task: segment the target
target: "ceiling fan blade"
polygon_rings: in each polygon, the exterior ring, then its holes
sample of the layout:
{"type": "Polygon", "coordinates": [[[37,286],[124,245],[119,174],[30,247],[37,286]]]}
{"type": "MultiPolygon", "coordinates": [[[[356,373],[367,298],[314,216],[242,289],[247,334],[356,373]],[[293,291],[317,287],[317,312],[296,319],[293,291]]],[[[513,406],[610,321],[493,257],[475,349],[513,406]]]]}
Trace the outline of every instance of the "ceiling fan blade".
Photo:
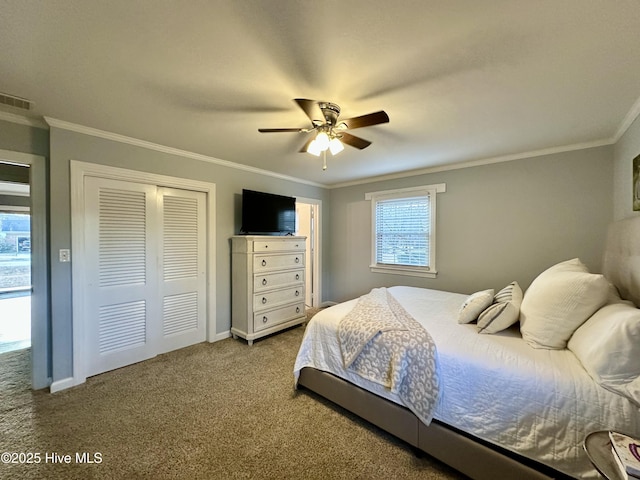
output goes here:
{"type": "Polygon", "coordinates": [[[286,132],[293,132],[297,133],[306,132],[308,131],[308,129],[300,128],[259,128],[258,131],[262,133],[286,132]]]}
{"type": "Polygon", "coordinates": [[[339,137],[342,142],[346,144],[359,149],[363,149],[369,146],[372,142],[350,134],[345,132],[342,132],[339,137]]]}
{"type": "Polygon", "coordinates": [[[325,119],[324,114],[320,108],[318,102],[313,100],[307,99],[303,99],[299,98],[294,100],[298,105],[305,113],[312,122],[312,124],[314,120],[322,121],[322,123],[325,123],[325,119]]]}
{"type": "Polygon", "coordinates": [[[389,122],[389,116],[383,111],[376,112],[340,121],[340,123],[344,123],[348,129],[352,129],[376,125],[389,122]]]}

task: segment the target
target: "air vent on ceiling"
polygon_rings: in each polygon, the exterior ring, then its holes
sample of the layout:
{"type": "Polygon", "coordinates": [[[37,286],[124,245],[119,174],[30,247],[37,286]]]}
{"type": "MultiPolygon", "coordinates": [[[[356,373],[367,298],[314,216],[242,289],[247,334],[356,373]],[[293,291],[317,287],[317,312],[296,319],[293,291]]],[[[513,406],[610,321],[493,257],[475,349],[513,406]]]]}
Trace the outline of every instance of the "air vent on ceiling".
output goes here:
{"type": "Polygon", "coordinates": [[[30,110],[32,104],[29,100],[22,98],[3,93],[0,92],[0,105],[5,105],[25,110],[30,110]]]}

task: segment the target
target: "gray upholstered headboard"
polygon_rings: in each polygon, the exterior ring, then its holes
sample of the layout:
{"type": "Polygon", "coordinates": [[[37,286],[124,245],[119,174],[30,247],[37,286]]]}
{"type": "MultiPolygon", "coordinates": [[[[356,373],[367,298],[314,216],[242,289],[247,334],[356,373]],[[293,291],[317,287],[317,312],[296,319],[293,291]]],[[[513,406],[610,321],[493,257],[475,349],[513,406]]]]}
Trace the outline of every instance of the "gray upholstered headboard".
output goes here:
{"type": "Polygon", "coordinates": [[[636,306],[640,307],[640,216],[635,216],[612,223],[609,228],[603,261],[603,273],[617,288],[622,298],[633,301],[636,306]]]}

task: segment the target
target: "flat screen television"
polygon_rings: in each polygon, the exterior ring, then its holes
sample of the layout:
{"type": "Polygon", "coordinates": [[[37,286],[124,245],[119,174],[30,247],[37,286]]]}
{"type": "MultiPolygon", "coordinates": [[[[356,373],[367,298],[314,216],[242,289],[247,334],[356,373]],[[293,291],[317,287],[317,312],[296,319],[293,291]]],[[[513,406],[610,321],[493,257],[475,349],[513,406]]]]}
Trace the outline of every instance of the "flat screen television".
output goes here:
{"type": "Polygon", "coordinates": [[[260,234],[283,235],[295,233],[295,198],[279,195],[243,189],[242,198],[242,222],[241,233],[246,234],[260,234]]]}

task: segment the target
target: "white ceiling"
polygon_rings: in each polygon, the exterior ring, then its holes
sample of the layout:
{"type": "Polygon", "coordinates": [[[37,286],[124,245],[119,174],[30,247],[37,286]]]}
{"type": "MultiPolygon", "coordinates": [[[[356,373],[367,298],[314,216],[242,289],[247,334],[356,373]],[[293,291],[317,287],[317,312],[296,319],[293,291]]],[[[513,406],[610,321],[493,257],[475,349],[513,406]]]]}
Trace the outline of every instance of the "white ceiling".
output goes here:
{"type": "MultiPolygon", "coordinates": [[[[409,171],[615,142],[640,110],[640,2],[636,0],[396,0],[206,0],[198,1],[128,0],[4,0],[0,2],[0,91],[34,101],[31,116],[52,118],[328,185],[409,171]],[[342,107],[342,119],[385,109],[391,123],[351,131],[374,143],[363,151],[348,147],[322,171],[320,159],[298,151],[307,138],[301,133],[260,134],[258,127],[308,127],[310,121],[291,99],[300,97],[333,102],[342,107]]],[[[21,113],[5,106],[4,112],[21,113]]]]}

